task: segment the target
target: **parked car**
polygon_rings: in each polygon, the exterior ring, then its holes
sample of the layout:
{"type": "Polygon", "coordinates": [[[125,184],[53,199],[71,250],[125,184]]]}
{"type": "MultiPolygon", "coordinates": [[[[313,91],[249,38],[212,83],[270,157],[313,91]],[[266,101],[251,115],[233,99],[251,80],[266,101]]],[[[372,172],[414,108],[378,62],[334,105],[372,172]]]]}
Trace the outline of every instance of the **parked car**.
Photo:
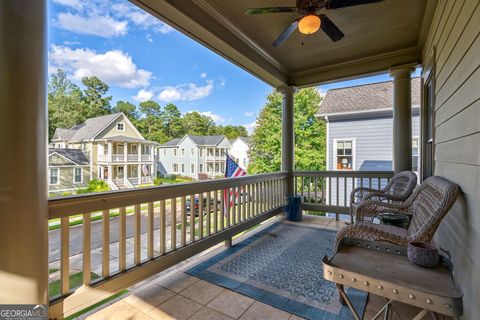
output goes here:
{"type": "MultiPolygon", "coordinates": [[[[195,216],[198,216],[199,210],[199,206],[200,202],[198,197],[195,197],[194,202],[194,208],[195,216]]],[[[190,215],[191,211],[191,203],[190,198],[187,198],[187,199],[185,203],[186,211],[187,215],[190,215]]],[[[207,215],[207,199],[203,197],[203,215],[207,215]]],[[[211,199],[210,202],[210,212],[214,212],[215,199],[211,199]]],[[[220,201],[218,201],[218,204],[220,204],[220,201]]]]}

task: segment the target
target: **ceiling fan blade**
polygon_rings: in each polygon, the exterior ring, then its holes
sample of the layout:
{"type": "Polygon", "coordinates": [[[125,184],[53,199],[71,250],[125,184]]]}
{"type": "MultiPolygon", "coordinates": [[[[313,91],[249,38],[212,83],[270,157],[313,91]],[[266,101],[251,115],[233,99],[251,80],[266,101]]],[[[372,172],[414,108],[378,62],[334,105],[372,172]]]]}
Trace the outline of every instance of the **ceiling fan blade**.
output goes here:
{"type": "Polygon", "coordinates": [[[385,0],[329,0],[325,3],[325,7],[328,9],[335,9],[352,6],[367,4],[379,2],[385,0]]]}
{"type": "Polygon", "coordinates": [[[337,41],[343,38],[344,37],[344,33],[325,15],[324,14],[320,14],[319,16],[321,20],[321,25],[320,27],[327,35],[332,41],[337,41]]]}
{"type": "Polygon", "coordinates": [[[299,20],[296,20],[292,22],[272,44],[275,47],[277,47],[283,44],[290,36],[296,29],[298,25],[299,20]]]}
{"type": "Polygon", "coordinates": [[[267,7],[263,8],[250,8],[245,11],[246,16],[247,15],[262,14],[275,13],[287,13],[296,12],[297,8],[295,7],[267,7]]]}

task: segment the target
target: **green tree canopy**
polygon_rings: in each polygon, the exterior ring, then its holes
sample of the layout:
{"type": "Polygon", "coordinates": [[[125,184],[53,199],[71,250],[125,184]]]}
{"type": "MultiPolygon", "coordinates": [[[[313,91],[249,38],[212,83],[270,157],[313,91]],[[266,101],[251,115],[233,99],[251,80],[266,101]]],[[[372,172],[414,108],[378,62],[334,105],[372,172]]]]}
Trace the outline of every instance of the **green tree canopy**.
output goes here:
{"type": "Polygon", "coordinates": [[[86,106],[85,113],[86,118],[95,117],[111,113],[111,109],[110,102],[112,98],[111,96],[105,96],[109,90],[109,86],[104,82],[95,76],[82,78],[82,83],[85,87],[84,92],[84,101],[86,106]]]}
{"type": "Polygon", "coordinates": [[[66,74],[62,69],[58,69],[56,73],[52,74],[48,85],[48,104],[49,126],[49,140],[52,139],[56,128],[69,128],[84,121],[86,119],[83,111],[85,106],[82,92],[78,86],[73,83],[67,78],[66,74]]]}
{"type": "Polygon", "coordinates": [[[138,113],[137,108],[133,103],[126,101],[117,101],[117,102],[114,108],[113,107],[113,112],[123,112],[127,117],[131,121],[135,124],[137,121],[139,117],[139,111],[138,113]]]}
{"type": "Polygon", "coordinates": [[[210,117],[203,115],[196,111],[192,111],[194,112],[189,112],[184,115],[182,121],[183,126],[185,130],[185,133],[195,135],[208,135],[211,128],[215,126],[214,121],[210,117]]]}
{"type": "Polygon", "coordinates": [[[226,126],[217,126],[214,128],[215,133],[211,133],[214,134],[222,134],[226,136],[229,140],[233,140],[237,138],[238,137],[244,137],[248,136],[248,132],[244,126],[224,125],[226,126]]]}
{"type": "MultiPolygon", "coordinates": [[[[295,168],[298,170],[324,170],[326,156],[325,152],[326,134],[325,124],[323,120],[318,120],[315,116],[321,101],[321,97],[317,90],[313,88],[299,90],[294,96],[295,136],[295,168]]],[[[271,172],[280,170],[281,164],[281,129],[282,107],[282,94],[275,91],[270,94],[267,98],[267,102],[257,119],[257,123],[252,136],[250,152],[250,165],[248,169],[249,173],[260,173],[271,172]]]]}

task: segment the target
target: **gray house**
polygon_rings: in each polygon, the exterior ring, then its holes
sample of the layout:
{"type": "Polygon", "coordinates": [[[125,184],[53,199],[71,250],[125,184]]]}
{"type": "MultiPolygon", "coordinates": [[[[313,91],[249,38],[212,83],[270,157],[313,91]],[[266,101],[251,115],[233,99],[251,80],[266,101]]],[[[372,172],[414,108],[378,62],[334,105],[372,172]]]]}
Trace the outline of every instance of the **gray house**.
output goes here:
{"type": "MultiPolygon", "coordinates": [[[[317,117],[326,120],[327,142],[327,159],[326,170],[363,171],[392,171],[393,111],[393,81],[376,83],[329,90],[322,101],[317,117]]],[[[419,163],[419,136],[420,78],[412,78],[412,167],[414,171],[418,171],[419,163]]],[[[332,181],[331,192],[332,199],[336,199],[336,181],[332,181]]],[[[343,192],[338,198],[340,203],[344,202],[343,192]]],[[[343,181],[339,180],[339,190],[343,190],[343,181]]],[[[360,186],[361,182],[356,180],[356,186],[360,186]]],[[[353,186],[348,186],[349,192],[353,186]]]]}
{"type": "Polygon", "coordinates": [[[202,136],[192,135],[186,135],[182,138],[173,139],[159,146],[159,152],[158,173],[164,176],[173,174],[190,177],[196,179],[209,179],[224,175],[225,169],[226,155],[229,151],[231,147],[230,141],[223,135],[202,136]]]}
{"type": "Polygon", "coordinates": [[[60,194],[66,192],[71,192],[87,186],[90,179],[90,163],[83,150],[77,149],[51,148],[48,155],[49,167],[48,176],[49,180],[49,192],[55,194],[60,194]]]}

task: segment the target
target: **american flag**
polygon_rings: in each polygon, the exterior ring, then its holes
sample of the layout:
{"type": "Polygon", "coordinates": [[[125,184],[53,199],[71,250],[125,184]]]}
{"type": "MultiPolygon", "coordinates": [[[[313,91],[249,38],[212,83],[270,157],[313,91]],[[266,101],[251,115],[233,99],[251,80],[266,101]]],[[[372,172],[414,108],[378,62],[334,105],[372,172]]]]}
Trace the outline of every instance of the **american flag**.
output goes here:
{"type": "MultiPolygon", "coordinates": [[[[247,174],[229,155],[226,155],[226,163],[225,178],[243,176],[247,174]]],[[[224,198],[225,214],[227,210],[227,204],[229,204],[229,208],[233,206],[235,202],[235,198],[238,197],[238,192],[231,191],[233,190],[231,189],[225,189],[224,196],[224,198]]]]}

